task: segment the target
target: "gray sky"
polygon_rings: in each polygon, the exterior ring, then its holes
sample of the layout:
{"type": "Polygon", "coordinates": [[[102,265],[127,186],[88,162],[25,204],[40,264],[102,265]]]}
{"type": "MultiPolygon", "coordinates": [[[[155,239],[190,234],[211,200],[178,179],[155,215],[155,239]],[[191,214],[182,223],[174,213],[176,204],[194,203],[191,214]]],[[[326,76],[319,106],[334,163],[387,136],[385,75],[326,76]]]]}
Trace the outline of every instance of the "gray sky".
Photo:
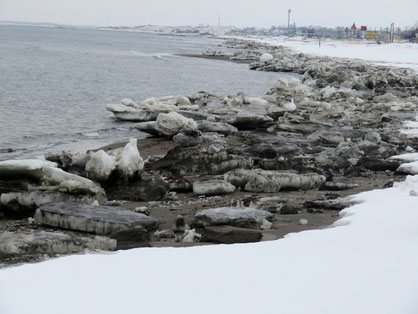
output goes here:
{"type": "Polygon", "coordinates": [[[357,26],[366,25],[370,27],[381,26],[387,26],[393,21],[397,27],[413,26],[418,20],[418,0],[302,0],[229,0],[107,0],[0,0],[0,20],[35,22],[46,22],[77,25],[142,25],[146,24],[165,25],[195,25],[204,24],[217,25],[219,14],[221,18],[221,25],[269,27],[275,25],[287,25],[287,9],[292,9],[291,21],[299,26],[318,25],[333,27],[338,26],[349,26],[355,21],[357,26]]]}

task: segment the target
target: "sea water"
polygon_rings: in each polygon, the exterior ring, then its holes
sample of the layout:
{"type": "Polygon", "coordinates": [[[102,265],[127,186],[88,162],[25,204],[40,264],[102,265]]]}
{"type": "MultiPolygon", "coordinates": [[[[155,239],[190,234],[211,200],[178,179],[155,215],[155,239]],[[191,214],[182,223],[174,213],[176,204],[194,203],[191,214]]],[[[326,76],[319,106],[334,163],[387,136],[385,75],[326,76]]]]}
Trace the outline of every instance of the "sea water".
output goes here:
{"type": "Polygon", "coordinates": [[[170,95],[189,95],[201,91],[222,95],[234,95],[240,91],[253,96],[264,95],[282,74],[250,71],[248,65],[229,62],[176,56],[176,54],[200,53],[207,48],[225,50],[221,38],[185,37],[127,32],[106,31],[87,29],[2,25],[0,29],[0,160],[33,157],[48,151],[94,148],[133,137],[146,136],[132,127],[134,123],[115,121],[105,107],[108,103],[119,103],[122,98],[132,98],[136,103],[148,97],[160,97],[170,95]]]}

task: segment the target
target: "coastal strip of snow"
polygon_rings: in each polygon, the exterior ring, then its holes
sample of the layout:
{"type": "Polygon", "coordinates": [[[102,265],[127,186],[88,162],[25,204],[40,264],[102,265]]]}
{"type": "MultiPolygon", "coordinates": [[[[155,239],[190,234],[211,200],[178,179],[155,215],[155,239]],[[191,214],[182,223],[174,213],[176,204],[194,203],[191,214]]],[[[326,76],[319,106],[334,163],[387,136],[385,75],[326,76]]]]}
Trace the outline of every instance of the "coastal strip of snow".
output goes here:
{"type": "Polygon", "coordinates": [[[70,256],[35,264],[31,264],[0,270],[0,314],[95,313],[244,313],[353,314],[418,314],[418,197],[414,196],[418,190],[418,176],[408,176],[405,182],[395,184],[392,188],[367,192],[357,195],[356,199],[362,202],[340,212],[342,217],[332,228],[291,234],[280,240],[250,244],[222,245],[187,248],[142,248],[108,254],[97,254],[70,256]]]}
{"type": "Polygon", "coordinates": [[[283,37],[252,38],[238,37],[241,39],[253,40],[259,42],[275,46],[284,46],[292,49],[296,51],[319,56],[325,56],[358,59],[369,61],[379,65],[410,68],[418,71],[418,45],[413,43],[386,43],[378,44],[373,41],[369,41],[365,40],[357,41],[322,39],[319,47],[319,39],[304,39],[300,37],[283,37]]]}

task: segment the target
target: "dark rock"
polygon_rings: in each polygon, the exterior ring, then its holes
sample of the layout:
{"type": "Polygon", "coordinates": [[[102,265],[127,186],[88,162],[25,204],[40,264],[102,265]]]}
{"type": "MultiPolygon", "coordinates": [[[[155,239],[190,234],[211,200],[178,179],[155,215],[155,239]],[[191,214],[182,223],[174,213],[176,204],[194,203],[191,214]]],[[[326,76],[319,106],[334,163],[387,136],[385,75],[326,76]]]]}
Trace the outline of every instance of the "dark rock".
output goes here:
{"type": "Polygon", "coordinates": [[[157,201],[165,198],[169,189],[169,184],[167,183],[161,178],[157,176],[148,176],[142,175],[140,179],[135,180],[127,182],[119,180],[106,182],[105,188],[107,196],[109,200],[117,200],[140,201],[157,201]]]}
{"type": "Polygon", "coordinates": [[[260,231],[256,230],[240,228],[229,226],[209,226],[204,229],[199,231],[202,235],[202,242],[211,242],[227,244],[238,243],[243,243],[258,242],[262,239],[262,234],[260,231]]]}
{"type": "Polygon", "coordinates": [[[382,160],[374,158],[364,157],[359,160],[359,161],[356,166],[357,167],[362,167],[369,170],[376,171],[384,171],[388,170],[392,171],[396,171],[400,165],[400,162],[391,160],[382,160]]]}
{"type": "Polygon", "coordinates": [[[128,249],[136,247],[140,247],[147,246],[147,242],[148,242],[150,238],[149,233],[146,229],[141,226],[137,226],[130,229],[119,231],[112,233],[109,237],[113,239],[117,240],[117,245],[116,249],[128,249]]]}
{"type": "Polygon", "coordinates": [[[326,182],[318,189],[321,190],[336,191],[347,190],[355,188],[359,186],[358,184],[352,184],[340,182],[336,182],[328,181],[326,182]]]}
{"type": "Polygon", "coordinates": [[[322,200],[307,201],[303,204],[305,208],[317,208],[325,210],[341,210],[355,204],[355,202],[348,200],[344,198],[338,198],[340,199],[322,200]]]}
{"type": "Polygon", "coordinates": [[[280,214],[285,215],[294,215],[299,213],[300,209],[299,207],[291,204],[283,204],[283,205],[280,209],[280,214]]]}

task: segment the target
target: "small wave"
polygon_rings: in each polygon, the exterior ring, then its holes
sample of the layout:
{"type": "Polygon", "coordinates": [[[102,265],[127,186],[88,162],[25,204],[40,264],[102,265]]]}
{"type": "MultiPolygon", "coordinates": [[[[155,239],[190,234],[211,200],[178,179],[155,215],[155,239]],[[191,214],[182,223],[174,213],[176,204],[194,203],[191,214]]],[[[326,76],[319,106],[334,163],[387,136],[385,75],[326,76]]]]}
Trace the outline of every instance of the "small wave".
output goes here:
{"type": "Polygon", "coordinates": [[[99,136],[99,133],[97,132],[93,132],[89,133],[82,133],[80,134],[86,137],[95,137],[99,136]]]}

